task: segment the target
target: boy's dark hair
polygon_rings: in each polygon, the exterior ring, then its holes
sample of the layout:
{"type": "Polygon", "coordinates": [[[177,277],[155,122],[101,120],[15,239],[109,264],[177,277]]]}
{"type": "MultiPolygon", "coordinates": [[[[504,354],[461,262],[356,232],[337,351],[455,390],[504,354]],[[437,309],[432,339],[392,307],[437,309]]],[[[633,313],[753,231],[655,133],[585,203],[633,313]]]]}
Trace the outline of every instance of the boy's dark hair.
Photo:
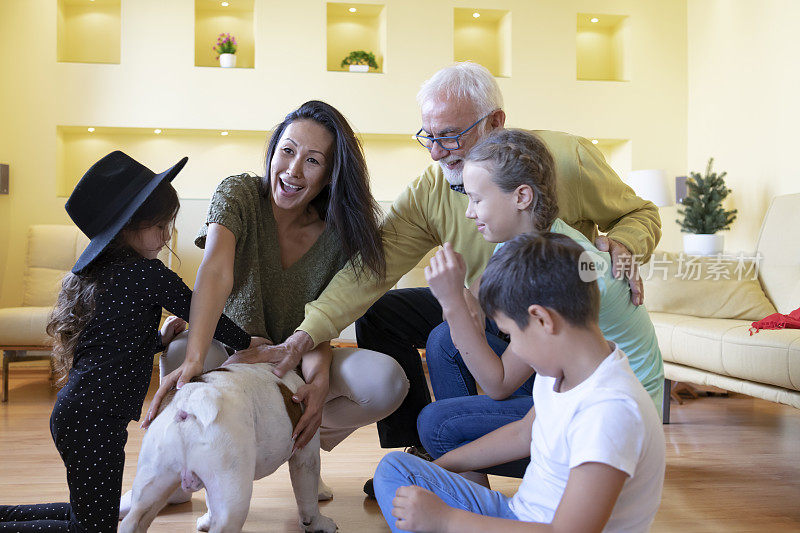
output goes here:
{"type": "Polygon", "coordinates": [[[598,321],[600,296],[596,280],[588,282],[582,280],[578,269],[584,248],[566,235],[549,232],[520,235],[508,242],[492,256],[481,278],[479,296],[480,302],[487,316],[493,317],[501,312],[514,321],[520,329],[525,328],[529,321],[528,307],[532,305],[539,305],[558,312],[569,324],[576,326],[585,326],[598,321]]]}

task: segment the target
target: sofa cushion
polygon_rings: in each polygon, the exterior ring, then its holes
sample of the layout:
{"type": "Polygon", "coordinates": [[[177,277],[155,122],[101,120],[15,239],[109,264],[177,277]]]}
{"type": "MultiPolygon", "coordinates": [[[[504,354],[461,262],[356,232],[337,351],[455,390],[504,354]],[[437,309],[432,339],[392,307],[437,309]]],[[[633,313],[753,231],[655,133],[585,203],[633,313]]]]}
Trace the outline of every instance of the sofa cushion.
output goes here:
{"type": "Polygon", "coordinates": [[[23,306],[53,306],[60,288],[61,279],[72,267],[87,244],[88,240],[77,227],[68,225],[34,225],[29,228],[27,266],[25,273],[25,288],[23,298],[23,306]]]}
{"type": "Polygon", "coordinates": [[[14,308],[0,308],[0,338],[5,346],[32,346],[51,345],[52,339],[45,333],[45,330],[52,307],[18,307],[14,308]]]}
{"type": "Polygon", "coordinates": [[[798,215],[800,208],[800,193],[774,197],[762,224],[757,247],[757,251],[761,258],[760,277],[767,294],[780,313],[787,314],[800,306],[800,232],[797,227],[798,215]]]}
{"type": "Polygon", "coordinates": [[[751,336],[749,332],[750,321],[703,318],[666,313],[650,312],[664,360],[666,361],[719,374],[800,391],[800,330],[763,330],[751,336]]]}
{"type": "Polygon", "coordinates": [[[756,321],[777,311],[767,298],[757,278],[757,264],[747,256],[727,258],[715,257],[702,257],[658,251],[653,254],[651,261],[641,268],[645,297],[645,305],[649,311],[689,315],[700,317],[756,321]]]}

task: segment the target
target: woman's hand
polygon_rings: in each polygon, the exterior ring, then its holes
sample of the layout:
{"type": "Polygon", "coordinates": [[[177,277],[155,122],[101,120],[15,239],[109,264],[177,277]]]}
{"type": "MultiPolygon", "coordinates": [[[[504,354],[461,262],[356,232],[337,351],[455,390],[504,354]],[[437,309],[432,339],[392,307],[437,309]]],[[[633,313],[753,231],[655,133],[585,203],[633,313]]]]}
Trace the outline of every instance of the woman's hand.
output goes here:
{"type": "Polygon", "coordinates": [[[176,316],[170,316],[165,319],[165,321],[160,331],[162,345],[166,347],[174,338],[185,330],[187,325],[186,321],[176,316]]]}
{"type": "Polygon", "coordinates": [[[393,508],[391,514],[398,519],[395,524],[400,529],[422,533],[436,533],[444,530],[444,526],[448,520],[448,515],[451,508],[432,492],[417,486],[403,486],[398,488],[392,501],[393,508]]]}
{"type": "Polygon", "coordinates": [[[452,307],[463,301],[466,266],[462,256],[454,251],[450,243],[445,243],[443,247],[431,258],[430,265],[424,268],[425,276],[432,292],[439,301],[443,308],[452,307]]]}
{"type": "Polygon", "coordinates": [[[295,428],[292,437],[295,441],[292,451],[302,448],[311,440],[321,425],[323,408],[329,389],[329,383],[327,379],[321,378],[313,380],[313,382],[302,385],[292,397],[293,402],[304,404],[304,411],[295,428]]]}
{"type": "Polygon", "coordinates": [[[296,368],[300,363],[303,355],[314,349],[314,342],[306,332],[298,330],[282,343],[277,345],[265,344],[235,352],[223,365],[238,363],[250,363],[267,362],[277,364],[272,373],[279,377],[283,377],[285,373],[296,368]]]}
{"type": "Polygon", "coordinates": [[[185,360],[181,366],[163,378],[160,386],[154,396],[141,427],[147,428],[158,413],[161,403],[168,392],[175,388],[180,389],[184,384],[189,382],[192,378],[201,374],[203,370],[203,361],[185,360]]]}

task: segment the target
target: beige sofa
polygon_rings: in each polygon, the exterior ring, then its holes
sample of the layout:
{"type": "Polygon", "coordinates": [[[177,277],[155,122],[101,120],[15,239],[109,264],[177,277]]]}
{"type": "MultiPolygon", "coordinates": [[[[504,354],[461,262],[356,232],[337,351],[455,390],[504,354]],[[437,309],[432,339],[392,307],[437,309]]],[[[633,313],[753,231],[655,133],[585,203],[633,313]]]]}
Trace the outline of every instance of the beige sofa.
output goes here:
{"type": "Polygon", "coordinates": [[[800,193],[774,198],[763,221],[756,251],[757,277],[749,267],[743,280],[734,275],[731,280],[719,279],[719,273],[736,274],[736,268],[742,265],[743,256],[734,257],[725,265],[720,266],[720,259],[706,258],[699,280],[667,279],[662,275],[650,276],[654,270],[661,268],[659,253],[642,271],[645,281],[645,301],[655,326],[664,360],[665,375],[668,380],[710,385],[800,408],[800,329],[764,330],[751,335],[749,331],[751,323],[777,311],[785,315],[800,306],[800,231],[797,226],[800,209],[800,193]]]}

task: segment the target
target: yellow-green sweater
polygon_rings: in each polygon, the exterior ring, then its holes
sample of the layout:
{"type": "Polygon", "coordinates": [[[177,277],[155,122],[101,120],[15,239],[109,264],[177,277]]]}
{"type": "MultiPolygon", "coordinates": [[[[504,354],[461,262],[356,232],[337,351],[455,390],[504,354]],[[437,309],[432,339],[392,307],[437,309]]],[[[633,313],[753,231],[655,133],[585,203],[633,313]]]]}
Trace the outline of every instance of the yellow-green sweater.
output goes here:
{"type": "MultiPolygon", "coordinates": [[[[450,241],[455,250],[463,255],[467,266],[467,281],[470,285],[484,270],[495,245],[484,240],[474,222],[464,217],[468,199],[464,194],[451,190],[438,164],[434,163],[404,190],[391,207],[382,229],[388,274],[383,282],[362,278],[359,282],[349,264],[334,277],[319,298],[305,305],[305,319],[297,329],[309,333],[315,344],[335,338],[342,330],[358,318],[434,247],[450,241]]],[[[636,196],[608,165],[600,151],[586,139],[565,133],[541,130],[535,132],[547,145],[555,160],[559,211],[559,217],[594,242],[599,230],[624,245],[644,263],[649,257],[661,237],[659,212],[655,205],[636,196]]]]}

